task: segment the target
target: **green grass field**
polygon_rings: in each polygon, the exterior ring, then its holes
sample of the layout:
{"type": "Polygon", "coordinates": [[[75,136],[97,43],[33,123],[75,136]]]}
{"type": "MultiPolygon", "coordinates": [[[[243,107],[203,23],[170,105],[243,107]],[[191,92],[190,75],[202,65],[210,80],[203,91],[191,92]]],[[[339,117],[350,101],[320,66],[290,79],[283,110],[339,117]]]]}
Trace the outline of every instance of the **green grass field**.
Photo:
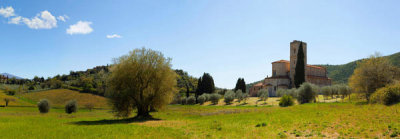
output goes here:
{"type": "Polygon", "coordinates": [[[400,105],[389,106],[377,105],[358,105],[350,103],[318,103],[312,104],[298,105],[284,108],[275,106],[200,106],[196,105],[192,106],[170,105],[158,112],[151,113],[152,115],[161,120],[143,121],[131,121],[115,119],[109,110],[98,110],[90,111],[81,109],[76,113],[71,115],[65,114],[63,109],[51,109],[48,114],[40,114],[36,107],[10,107],[0,108],[0,132],[1,138],[281,138],[307,137],[318,138],[337,138],[341,137],[348,138],[352,137],[357,138],[389,138],[399,132],[400,126],[400,105]]]}

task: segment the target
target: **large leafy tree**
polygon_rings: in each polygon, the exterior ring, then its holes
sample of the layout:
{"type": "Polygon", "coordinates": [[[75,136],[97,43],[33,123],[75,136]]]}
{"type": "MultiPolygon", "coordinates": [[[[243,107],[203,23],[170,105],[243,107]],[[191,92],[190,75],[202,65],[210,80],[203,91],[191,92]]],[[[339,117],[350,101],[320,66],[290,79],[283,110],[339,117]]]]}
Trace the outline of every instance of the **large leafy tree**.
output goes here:
{"type": "Polygon", "coordinates": [[[357,67],[354,72],[352,76],[349,79],[349,86],[357,93],[365,94],[364,95],[367,101],[371,100],[370,99],[371,94],[375,92],[376,90],[389,84],[393,82],[395,78],[395,76],[398,72],[398,69],[392,65],[390,61],[385,57],[383,57],[379,54],[377,52],[377,54],[370,56],[370,58],[357,62],[357,67]]]}
{"type": "Polygon", "coordinates": [[[299,86],[305,82],[305,66],[304,55],[303,46],[303,42],[300,42],[300,45],[298,51],[296,64],[295,71],[294,80],[294,84],[296,88],[301,87],[299,86]]]}
{"type": "Polygon", "coordinates": [[[110,98],[113,109],[117,116],[128,117],[135,108],[137,110],[137,114],[136,118],[151,118],[149,112],[151,108],[160,108],[170,103],[176,91],[176,73],[171,69],[170,58],[165,58],[161,52],[143,48],[132,50],[129,54],[114,60],[114,64],[111,69],[112,71],[109,80],[110,98]]]}

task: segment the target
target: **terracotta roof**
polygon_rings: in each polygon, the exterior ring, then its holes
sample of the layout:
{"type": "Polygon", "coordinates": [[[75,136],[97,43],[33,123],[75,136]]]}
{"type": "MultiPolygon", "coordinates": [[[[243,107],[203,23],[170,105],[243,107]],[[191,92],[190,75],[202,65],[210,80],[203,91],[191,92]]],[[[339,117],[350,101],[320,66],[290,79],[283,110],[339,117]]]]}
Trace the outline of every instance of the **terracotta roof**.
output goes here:
{"type": "Polygon", "coordinates": [[[280,61],[271,62],[274,63],[291,63],[289,61],[285,60],[278,60],[280,61]]]}
{"type": "Polygon", "coordinates": [[[276,76],[274,77],[269,77],[264,79],[289,79],[289,77],[287,76],[276,76]]]}
{"type": "Polygon", "coordinates": [[[312,65],[307,65],[307,67],[316,68],[321,69],[325,69],[325,67],[316,66],[312,65]]]}
{"type": "Polygon", "coordinates": [[[258,83],[252,86],[262,86],[262,85],[261,81],[260,83],[258,83]]]}

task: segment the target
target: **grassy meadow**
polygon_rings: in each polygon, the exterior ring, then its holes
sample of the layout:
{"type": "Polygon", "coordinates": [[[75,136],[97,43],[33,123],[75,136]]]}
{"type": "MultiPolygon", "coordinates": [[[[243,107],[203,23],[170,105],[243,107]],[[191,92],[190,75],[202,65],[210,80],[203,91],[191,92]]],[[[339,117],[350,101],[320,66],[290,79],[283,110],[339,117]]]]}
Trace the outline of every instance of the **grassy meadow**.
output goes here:
{"type": "MultiPolygon", "coordinates": [[[[76,113],[69,115],[64,113],[64,109],[56,108],[52,108],[48,114],[40,114],[36,106],[24,101],[29,100],[34,102],[38,96],[51,96],[56,94],[49,95],[50,92],[55,93],[67,90],[55,90],[51,91],[38,92],[37,96],[33,95],[29,94],[23,95],[24,100],[17,99],[19,104],[28,103],[22,107],[18,107],[17,103],[10,107],[0,107],[0,132],[1,138],[293,138],[297,137],[326,138],[390,138],[390,136],[399,136],[400,128],[400,105],[389,106],[349,103],[315,103],[311,104],[297,105],[290,107],[279,107],[272,104],[255,106],[233,104],[229,106],[219,105],[215,106],[206,104],[202,106],[198,105],[169,105],[160,111],[151,113],[156,120],[142,121],[125,120],[115,118],[108,108],[90,111],[82,108],[76,113]]],[[[275,101],[279,98],[270,98],[270,101],[275,101]]],[[[49,97],[48,100],[55,100],[49,97]]],[[[255,98],[251,98],[250,103],[255,98]]]]}

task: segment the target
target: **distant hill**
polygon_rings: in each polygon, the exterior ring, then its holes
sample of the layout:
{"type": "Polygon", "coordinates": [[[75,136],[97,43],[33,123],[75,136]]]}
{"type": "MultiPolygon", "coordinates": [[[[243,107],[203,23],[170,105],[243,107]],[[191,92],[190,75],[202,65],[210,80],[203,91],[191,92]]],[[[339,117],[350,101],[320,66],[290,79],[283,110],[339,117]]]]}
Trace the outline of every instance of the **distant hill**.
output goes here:
{"type": "MultiPolygon", "coordinates": [[[[333,83],[347,83],[349,78],[353,73],[355,68],[356,68],[357,64],[356,64],[357,62],[363,60],[361,59],[359,60],[353,61],[346,64],[338,65],[320,65],[318,66],[323,66],[327,68],[328,76],[328,77],[332,79],[333,83]]],[[[400,67],[400,52],[384,57],[387,57],[394,66],[400,67]]]]}
{"type": "MultiPolygon", "coordinates": [[[[331,78],[334,84],[341,83],[346,83],[347,85],[348,79],[353,73],[357,65],[357,62],[363,60],[362,59],[354,61],[353,61],[346,64],[338,65],[316,65],[319,66],[327,67],[328,77],[331,78]]],[[[400,67],[400,52],[387,56],[384,57],[387,57],[392,63],[392,64],[398,67],[400,67]]],[[[263,80],[255,82],[246,85],[247,87],[251,87],[253,85],[262,81],[263,80]]]]}
{"type": "Polygon", "coordinates": [[[7,73],[0,73],[0,75],[2,75],[7,77],[11,79],[12,78],[20,79],[24,79],[24,78],[17,76],[7,73]]]}

